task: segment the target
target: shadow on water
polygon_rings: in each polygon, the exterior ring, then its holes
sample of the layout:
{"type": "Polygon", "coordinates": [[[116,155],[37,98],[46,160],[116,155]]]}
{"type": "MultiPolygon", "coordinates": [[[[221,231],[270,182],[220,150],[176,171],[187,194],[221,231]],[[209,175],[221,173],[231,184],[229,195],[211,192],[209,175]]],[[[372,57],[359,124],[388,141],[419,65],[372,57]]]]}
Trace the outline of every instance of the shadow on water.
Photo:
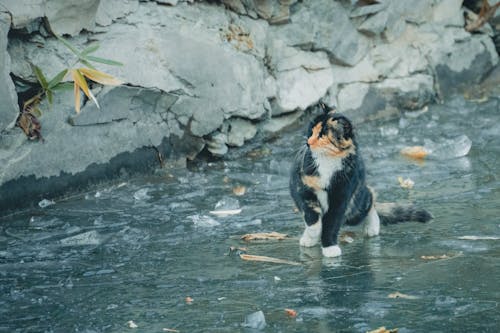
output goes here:
{"type": "MultiPolygon", "coordinates": [[[[500,324],[498,277],[500,273],[500,185],[499,176],[500,101],[493,98],[482,104],[455,99],[422,113],[407,114],[400,119],[358,124],[358,134],[368,171],[369,184],[377,190],[381,201],[415,201],[432,211],[435,218],[428,224],[410,223],[384,228],[380,237],[368,240],[363,238],[359,229],[351,228],[353,242],[342,245],[342,258],[323,259],[319,248],[300,249],[297,242],[303,227],[288,195],[288,170],[302,133],[295,129],[258,147],[249,147],[247,152],[221,161],[195,163],[187,170],[166,170],[153,176],[131,179],[126,182],[97,187],[88,193],[75,195],[42,208],[20,212],[4,219],[0,225],[0,332],[124,332],[135,324],[138,332],[164,332],[166,328],[186,332],[365,332],[380,327],[399,328],[399,332],[497,332],[500,324]],[[276,264],[242,261],[229,247],[245,248],[248,254],[268,256],[296,262],[301,265],[276,264]],[[398,154],[401,147],[423,145],[434,151],[422,164],[406,159],[398,154]],[[247,233],[269,231],[285,232],[290,238],[280,241],[243,242],[238,237],[247,233]],[[264,314],[266,325],[260,329],[244,327],[245,317],[259,311],[264,314]],[[242,209],[240,214],[224,217],[209,214],[217,206],[242,209]],[[414,180],[413,189],[403,189],[398,182],[399,176],[414,180]],[[472,148],[465,157],[467,142],[456,138],[465,134],[472,142],[472,148]],[[238,186],[246,192],[238,197],[232,191],[238,186]],[[285,308],[296,310],[297,317],[286,315],[285,308]]],[[[247,326],[258,325],[247,320],[247,326]]]]}

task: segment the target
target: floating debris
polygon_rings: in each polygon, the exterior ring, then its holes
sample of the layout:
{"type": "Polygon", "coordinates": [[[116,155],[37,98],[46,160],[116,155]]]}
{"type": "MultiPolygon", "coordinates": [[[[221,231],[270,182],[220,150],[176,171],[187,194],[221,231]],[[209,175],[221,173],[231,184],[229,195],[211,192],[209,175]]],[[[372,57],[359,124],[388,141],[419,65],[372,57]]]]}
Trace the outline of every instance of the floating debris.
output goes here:
{"type": "Polygon", "coordinates": [[[165,332],[179,333],[180,331],[175,329],[167,328],[163,328],[162,331],[165,332]]]}
{"type": "Polygon", "coordinates": [[[462,237],[458,237],[458,239],[463,240],[496,240],[500,240],[500,237],[496,236],[460,236],[462,237]]]}
{"type": "Polygon", "coordinates": [[[386,327],[381,327],[379,328],[371,331],[367,331],[367,333],[396,333],[398,332],[398,328],[390,329],[386,329],[386,327]]]}
{"type": "Polygon", "coordinates": [[[133,321],[131,320],[127,322],[127,326],[132,329],[138,328],[139,326],[133,321]]]}
{"type": "Polygon", "coordinates": [[[340,235],[339,240],[342,243],[349,244],[354,242],[355,234],[354,232],[346,231],[340,235]]]}
{"type": "Polygon", "coordinates": [[[192,297],[188,296],[185,298],[185,303],[189,305],[193,303],[194,301],[194,299],[192,297]]]}
{"type": "Polygon", "coordinates": [[[235,186],[232,191],[233,191],[233,194],[237,196],[243,196],[246,192],[246,187],[244,186],[235,186]]]}
{"type": "Polygon", "coordinates": [[[268,233],[252,233],[241,236],[241,239],[245,241],[260,240],[282,240],[287,238],[289,236],[286,234],[284,234],[276,232],[272,232],[268,233]]]}
{"type": "Polygon", "coordinates": [[[424,159],[429,153],[427,149],[422,146],[409,146],[411,147],[406,147],[402,149],[401,149],[400,153],[405,156],[413,159],[420,160],[424,159]]]}
{"type": "Polygon", "coordinates": [[[38,205],[40,208],[44,208],[55,204],[55,201],[46,199],[41,200],[38,204],[38,205]]]}
{"type": "Polygon", "coordinates": [[[286,308],[284,310],[287,316],[291,317],[292,318],[298,317],[297,316],[297,311],[296,311],[292,309],[286,308]]]}
{"type": "Polygon", "coordinates": [[[211,214],[216,215],[220,217],[224,217],[227,216],[240,214],[242,210],[240,207],[239,209],[223,210],[215,210],[208,212],[211,214]]]}
{"type": "Polygon", "coordinates": [[[395,292],[388,295],[388,298],[394,299],[398,299],[398,298],[411,300],[418,299],[418,297],[416,296],[409,295],[398,292],[395,292]]]}
{"type": "Polygon", "coordinates": [[[451,258],[451,257],[445,254],[441,255],[432,255],[428,256],[422,255],[420,258],[423,260],[434,260],[447,259],[451,258]]]}
{"type": "Polygon", "coordinates": [[[409,178],[405,179],[404,180],[401,176],[397,178],[400,185],[400,187],[407,189],[412,189],[415,183],[414,182],[414,181],[409,178]]]}
{"type": "Polygon", "coordinates": [[[240,258],[247,261],[254,261],[265,262],[281,264],[296,265],[301,265],[301,263],[282,259],[264,256],[253,255],[245,254],[240,254],[240,258]]]}

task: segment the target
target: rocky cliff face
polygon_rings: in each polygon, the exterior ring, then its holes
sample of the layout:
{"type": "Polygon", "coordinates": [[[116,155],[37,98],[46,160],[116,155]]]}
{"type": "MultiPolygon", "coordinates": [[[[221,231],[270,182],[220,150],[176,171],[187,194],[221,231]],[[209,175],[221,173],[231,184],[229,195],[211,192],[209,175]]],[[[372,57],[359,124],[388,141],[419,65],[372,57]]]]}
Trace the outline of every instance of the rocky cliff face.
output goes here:
{"type": "Polygon", "coordinates": [[[480,81],[498,62],[498,56],[489,34],[465,32],[462,0],[422,0],[417,2],[386,0],[367,6],[359,6],[348,1],[319,0],[298,2],[293,0],[246,1],[228,0],[218,2],[113,0],[35,0],[28,4],[15,0],[0,0],[0,187],[0,210],[62,193],[70,187],[76,187],[135,170],[145,171],[159,164],[159,159],[194,159],[204,148],[216,155],[224,155],[229,147],[242,145],[259,133],[274,132],[293,122],[310,106],[322,100],[348,114],[356,121],[422,108],[426,105],[480,81]],[[63,35],[82,48],[97,40],[101,46],[97,55],[123,62],[123,67],[99,67],[126,82],[123,86],[92,89],[102,108],[85,102],[79,115],[74,114],[72,93],[59,93],[51,110],[40,117],[45,143],[28,141],[19,128],[13,127],[18,114],[16,89],[12,77],[18,83],[36,82],[29,63],[37,64],[50,77],[69,65],[70,54],[48,31],[63,35]]]}

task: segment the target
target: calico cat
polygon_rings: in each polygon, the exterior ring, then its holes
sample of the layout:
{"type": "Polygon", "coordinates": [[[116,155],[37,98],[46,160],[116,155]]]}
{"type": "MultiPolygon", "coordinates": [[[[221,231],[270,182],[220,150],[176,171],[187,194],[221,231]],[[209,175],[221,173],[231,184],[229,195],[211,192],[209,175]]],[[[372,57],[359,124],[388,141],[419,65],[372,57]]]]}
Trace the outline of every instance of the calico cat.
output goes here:
{"type": "Polygon", "coordinates": [[[298,152],[291,171],[290,182],[290,189],[291,195],[306,224],[306,228],[300,240],[300,246],[311,247],[321,242],[323,255],[327,257],[341,256],[341,250],[337,242],[340,227],[344,224],[351,225],[356,225],[365,221],[364,232],[367,237],[378,236],[380,229],[380,223],[385,225],[408,221],[426,222],[432,218],[431,214],[425,210],[412,205],[388,204],[375,204],[375,197],[373,191],[366,185],[365,176],[365,166],[358,147],[350,120],[340,113],[324,108],[324,112],[312,121],[307,130],[307,140],[298,152]]]}

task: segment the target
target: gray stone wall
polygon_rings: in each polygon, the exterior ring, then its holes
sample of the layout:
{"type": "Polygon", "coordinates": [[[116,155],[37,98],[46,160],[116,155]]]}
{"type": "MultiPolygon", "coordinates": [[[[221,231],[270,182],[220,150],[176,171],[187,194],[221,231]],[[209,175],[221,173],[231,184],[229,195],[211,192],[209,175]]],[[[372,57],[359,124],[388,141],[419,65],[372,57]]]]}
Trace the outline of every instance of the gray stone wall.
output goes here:
{"type": "Polygon", "coordinates": [[[60,179],[69,175],[85,179],[84,173],[97,166],[114,168],[105,175],[116,174],[134,162],[109,163],[125,153],[133,161],[135,153],[149,150],[153,165],[159,153],[170,159],[193,159],[205,148],[215,155],[222,156],[232,147],[240,146],[260,133],[274,132],[293,122],[309,107],[322,100],[346,113],[356,121],[420,109],[453,93],[478,82],[498,64],[498,57],[491,36],[485,33],[470,34],[464,30],[462,0],[381,1],[374,5],[360,7],[349,1],[314,0],[298,2],[293,0],[246,1],[226,0],[220,2],[112,0],[39,0],[28,1],[0,0],[0,202],[14,203],[11,194],[16,185],[43,181],[47,188],[29,193],[34,200],[64,191],[64,183],[52,191],[49,179],[60,179]],[[29,63],[37,65],[51,77],[70,64],[75,58],[49,31],[66,36],[72,43],[82,48],[97,40],[101,46],[96,55],[125,63],[123,67],[97,66],[102,70],[122,79],[126,84],[116,87],[94,87],[93,91],[102,107],[98,109],[90,102],[85,103],[80,114],[74,113],[72,92],[59,93],[50,111],[48,107],[40,119],[45,143],[28,141],[19,128],[13,127],[18,111],[16,93],[11,75],[21,82],[36,82],[29,63]]]}

